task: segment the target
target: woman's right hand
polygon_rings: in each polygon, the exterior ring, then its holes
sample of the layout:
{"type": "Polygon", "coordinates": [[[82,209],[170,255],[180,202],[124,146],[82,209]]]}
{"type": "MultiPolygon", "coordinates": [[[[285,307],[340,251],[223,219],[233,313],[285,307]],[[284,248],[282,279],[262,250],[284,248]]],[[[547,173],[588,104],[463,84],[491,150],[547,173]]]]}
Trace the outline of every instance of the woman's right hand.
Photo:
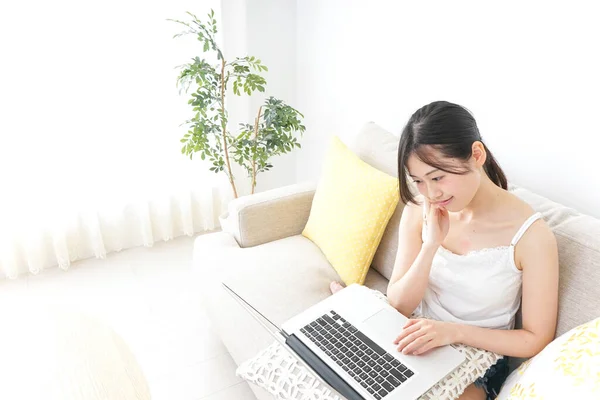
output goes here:
{"type": "Polygon", "coordinates": [[[441,246],[449,230],[449,216],[448,212],[445,208],[430,204],[426,198],[424,202],[425,211],[423,224],[427,225],[424,245],[435,247],[441,246]]]}

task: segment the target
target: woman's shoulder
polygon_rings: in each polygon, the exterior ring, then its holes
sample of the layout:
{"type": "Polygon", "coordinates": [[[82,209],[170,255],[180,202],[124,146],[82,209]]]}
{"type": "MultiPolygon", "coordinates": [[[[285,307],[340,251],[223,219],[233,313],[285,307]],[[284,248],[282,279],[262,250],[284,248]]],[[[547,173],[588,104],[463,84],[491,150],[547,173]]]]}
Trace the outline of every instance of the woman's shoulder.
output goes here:
{"type": "Polygon", "coordinates": [[[415,228],[420,228],[422,223],[423,217],[423,207],[424,197],[420,194],[414,197],[415,203],[411,202],[405,204],[402,214],[402,218],[407,220],[409,224],[415,228]]]}
{"type": "Polygon", "coordinates": [[[512,219],[516,221],[522,220],[524,222],[529,218],[536,213],[534,209],[525,201],[514,194],[508,191],[504,191],[505,195],[505,199],[504,203],[503,212],[508,212],[512,219]]]}

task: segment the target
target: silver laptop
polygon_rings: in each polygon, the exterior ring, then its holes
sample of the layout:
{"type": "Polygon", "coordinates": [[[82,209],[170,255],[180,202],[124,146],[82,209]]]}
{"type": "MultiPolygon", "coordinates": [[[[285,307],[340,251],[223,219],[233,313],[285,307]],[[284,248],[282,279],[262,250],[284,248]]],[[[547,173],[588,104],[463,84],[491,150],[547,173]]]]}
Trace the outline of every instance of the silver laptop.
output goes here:
{"type": "Polygon", "coordinates": [[[466,359],[461,353],[450,346],[439,347],[421,355],[405,355],[397,351],[397,346],[393,343],[408,319],[392,307],[379,299],[364,286],[353,284],[320,302],[285,322],[280,329],[223,283],[224,287],[238,300],[251,308],[245,307],[276,339],[287,346],[298,360],[321,378],[328,387],[347,399],[394,400],[416,399],[460,365],[466,359]],[[260,317],[276,328],[277,332],[273,332],[260,317]]]}

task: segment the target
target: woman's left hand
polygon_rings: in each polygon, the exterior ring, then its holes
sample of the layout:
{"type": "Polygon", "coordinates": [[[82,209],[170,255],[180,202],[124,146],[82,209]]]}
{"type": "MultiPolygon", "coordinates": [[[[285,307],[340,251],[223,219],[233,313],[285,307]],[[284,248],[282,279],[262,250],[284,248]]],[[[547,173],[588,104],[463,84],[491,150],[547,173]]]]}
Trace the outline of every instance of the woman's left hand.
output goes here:
{"type": "Polygon", "coordinates": [[[440,321],[418,318],[420,319],[409,319],[398,337],[394,340],[393,344],[398,344],[398,351],[402,351],[405,354],[410,354],[419,355],[433,348],[455,343],[456,331],[456,327],[454,324],[440,321]]]}

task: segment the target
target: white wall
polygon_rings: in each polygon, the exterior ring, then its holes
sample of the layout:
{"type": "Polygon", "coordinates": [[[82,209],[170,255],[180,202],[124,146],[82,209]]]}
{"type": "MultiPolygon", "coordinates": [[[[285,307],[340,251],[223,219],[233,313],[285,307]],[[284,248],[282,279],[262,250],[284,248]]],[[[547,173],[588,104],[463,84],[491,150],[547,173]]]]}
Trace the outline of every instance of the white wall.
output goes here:
{"type": "Polygon", "coordinates": [[[317,179],[329,137],[336,133],[348,144],[363,122],[373,120],[398,135],[412,113],[423,105],[436,100],[446,100],[466,106],[474,113],[483,137],[512,182],[588,214],[600,217],[600,183],[597,178],[599,153],[596,144],[600,129],[598,119],[600,84],[599,37],[598,12],[592,2],[503,2],[457,1],[399,2],[395,1],[297,0],[297,67],[298,107],[306,116],[307,133],[297,154],[296,176],[298,181],[317,179]]]}

